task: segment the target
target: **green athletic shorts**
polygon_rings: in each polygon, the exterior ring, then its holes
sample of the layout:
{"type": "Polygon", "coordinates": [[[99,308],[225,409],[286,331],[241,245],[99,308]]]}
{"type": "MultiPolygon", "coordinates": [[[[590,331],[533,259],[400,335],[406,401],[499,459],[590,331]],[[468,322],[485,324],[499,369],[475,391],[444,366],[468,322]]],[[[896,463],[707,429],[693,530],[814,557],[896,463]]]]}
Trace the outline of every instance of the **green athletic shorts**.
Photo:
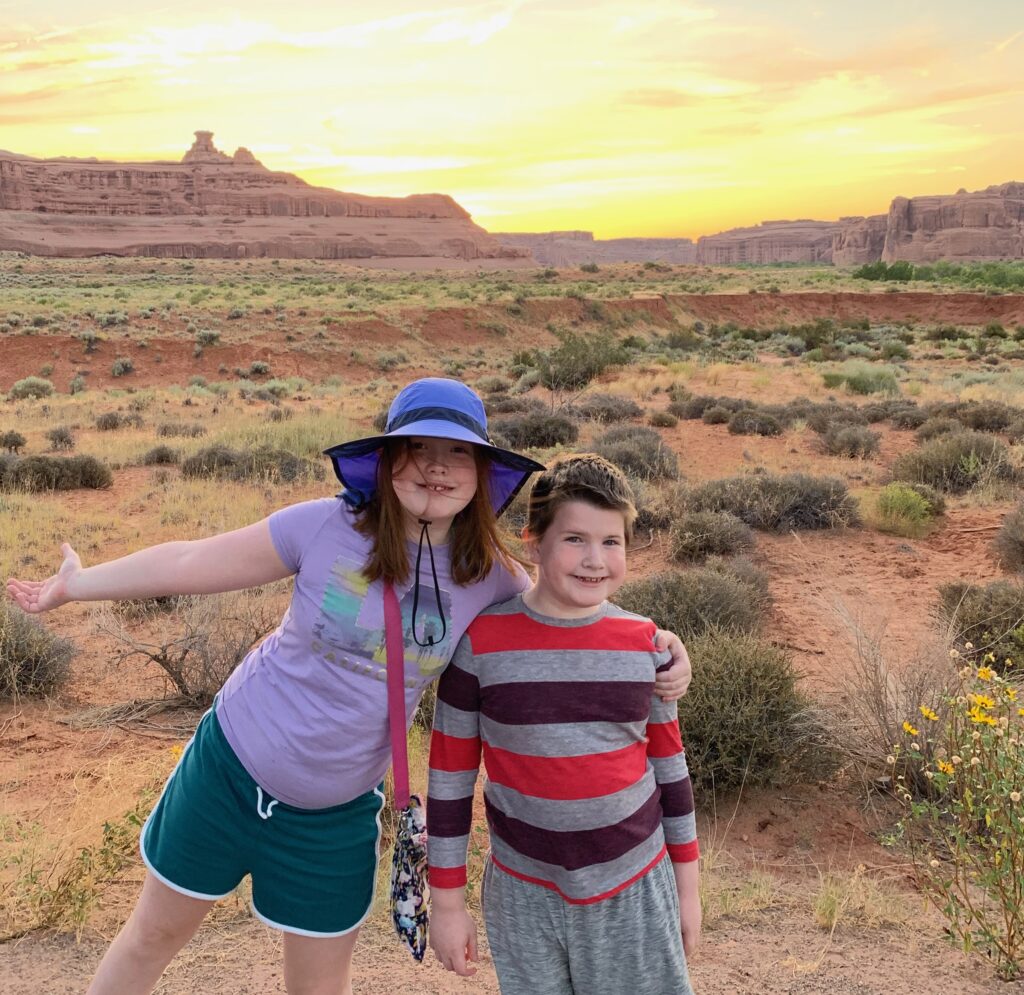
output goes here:
{"type": "Polygon", "coordinates": [[[267,796],[243,767],[224,736],[213,710],[205,714],[139,836],[141,856],[152,874],[171,889],[196,899],[215,900],[232,893],[247,873],[252,877],[252,910],[259,919],[276,929],[307,936],[340,936],[352,931],[364,921],[371,908],[379,855],[380,821],[384,797],[379,787],[339,806],[313,810],[293,807],[267,796]]]}

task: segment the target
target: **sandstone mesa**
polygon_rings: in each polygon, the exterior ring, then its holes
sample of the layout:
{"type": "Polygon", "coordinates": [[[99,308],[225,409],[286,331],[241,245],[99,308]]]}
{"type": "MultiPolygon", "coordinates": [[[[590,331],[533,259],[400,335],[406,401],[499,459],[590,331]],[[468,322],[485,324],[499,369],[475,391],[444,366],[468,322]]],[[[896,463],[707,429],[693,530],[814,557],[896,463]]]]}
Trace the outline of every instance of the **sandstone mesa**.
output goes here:
{"type": "Polygon", "coordinates": [[[103,254],[189,258],[245,258],[256,257],[354,259],[378,257],[449,257],[461,259],[516,257],[523,253],[505,247],[472,221],[469,214],[448,195],[426,194],[397,198],[367,196],[312,186],[290,173],[269,171],[244,147],[229,155],[215,149],[211,132],[197,130],[195,142],[180,162],[115,162],[69,158],[37,159],[0,150],[0,249],[49,256],[89,256],[103,254]]]}

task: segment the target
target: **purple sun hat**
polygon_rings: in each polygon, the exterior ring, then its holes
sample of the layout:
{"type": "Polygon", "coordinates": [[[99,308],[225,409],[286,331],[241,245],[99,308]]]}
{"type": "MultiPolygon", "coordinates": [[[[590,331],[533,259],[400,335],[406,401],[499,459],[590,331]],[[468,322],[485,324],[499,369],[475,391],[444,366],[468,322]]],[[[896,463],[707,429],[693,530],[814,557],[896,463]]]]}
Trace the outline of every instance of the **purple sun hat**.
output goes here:
{"type": "Polygon", "coordinates": [[[387,439],[415,436],[460,440],[481,447],[490,460],[489,496],[496,515],[500,515],[533,473],[545,470],[543,465],[523,455],[495,446],[488,436],[486,412],[479,396],[468,386],[458,381],[444,378],[425,378],[412,382],[400,391],[390,406],[384,434],[343,443],[325,450],[324,454],[331,458],[336,475],[344,486],[343,499],[358,510],[371,500],[377,488],[377,472],[381,447],[387,439]]]}

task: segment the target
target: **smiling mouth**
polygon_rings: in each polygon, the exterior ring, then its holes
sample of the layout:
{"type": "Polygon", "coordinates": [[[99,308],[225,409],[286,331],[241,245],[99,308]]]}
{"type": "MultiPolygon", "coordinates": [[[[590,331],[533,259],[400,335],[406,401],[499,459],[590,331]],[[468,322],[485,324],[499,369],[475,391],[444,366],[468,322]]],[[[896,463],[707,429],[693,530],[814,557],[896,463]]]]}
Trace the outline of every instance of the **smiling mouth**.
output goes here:
{"type": "Polygon", "coordinates": [[[593,586],[601,583],[605,581],[607,577],[586,577],[578,575],[573,575],[576,580],[584,584],[593,586]]]}
{"type": "Polygon", "coordinates": [[[419,486],[428,491],[441,494],[450,492],[455,488],[449,485],[433,484],[422,484],[419,486]]]}

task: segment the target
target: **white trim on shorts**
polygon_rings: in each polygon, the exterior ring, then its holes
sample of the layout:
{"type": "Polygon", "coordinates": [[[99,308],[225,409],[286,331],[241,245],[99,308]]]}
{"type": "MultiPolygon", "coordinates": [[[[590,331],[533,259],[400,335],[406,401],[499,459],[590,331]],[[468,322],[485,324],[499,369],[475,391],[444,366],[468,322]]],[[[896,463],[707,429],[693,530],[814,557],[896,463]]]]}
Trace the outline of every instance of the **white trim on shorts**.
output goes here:
{"type": "MultiPolygon", "coordinates": [[[[350,934],[364,924],[373,908],[374,896],[372,893],[366,911],[359,920],[347,929],[335,932],[318,932],[282,924],[270,919],[259,911],[255,904],[254,900],[250,900],[250,907],[254,915],[266,925],[282,932],[306,937],[319,938],[336,938],[350,934]]],[[[382,833],[381,816],[386,803],[385,797],[379,788],[373,788],[374,793],[381,799],[381,804],[375,817],[377,828],[377,837],[375,843],[375,855],[373,875],[373,881],[376,882],[380,856],[380,845],[382,833]]]]}
{"type": "MultiPolygon", "coordinates": [[[[202,893],[190,890],[173,882],[157,870],[146,852],[144,842],[147,829],[169,786],[189,750],[193,746],[195,734],[183,749],[182,753],[169,776],[166,780],[160,796],[147,817],[140,832],[139,843],[139,849],[141,857],[147,869],[161,883],[172,890],[187,897],[207,901],[217,901],[233,893],[237,889],[232,889],[226,893],[214,895],[202,893]]],[[[200,718],[200,723],[213,711],[212,707],[200,718]]]]}

